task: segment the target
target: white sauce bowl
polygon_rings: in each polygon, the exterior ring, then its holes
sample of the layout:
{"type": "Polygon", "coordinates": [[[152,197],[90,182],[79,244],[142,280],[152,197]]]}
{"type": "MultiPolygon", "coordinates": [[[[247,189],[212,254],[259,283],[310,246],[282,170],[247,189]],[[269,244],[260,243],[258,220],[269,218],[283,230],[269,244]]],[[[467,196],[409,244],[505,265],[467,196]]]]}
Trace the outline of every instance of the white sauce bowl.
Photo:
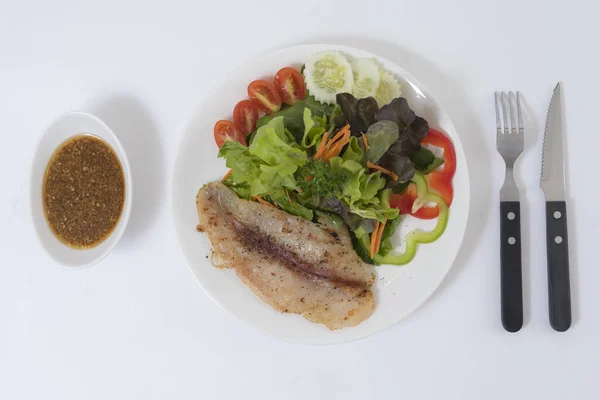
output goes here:
{"type": "Polygon", "coordinates": [[[131,209],[133,188],[130,167],[125,151],[115,134],[105,123],[95,116],[79,111],[74,111],[63,114],[50,123],[40,140],[34,157],[31,176],[31,209],[33,222],[42,245],[49,255],[57,262],[67,267],[74,268],[81,268],[90,266],[98,262],[108,255],[123,235],[129,219],[131,209]],[[67,140],[71,137],[86,133],[94,135],[102,139],[112,147],[120,162],[123,170],[125,182],[125,197],[123,209],[117,225],[106,239],[96,246],[88,249],[81,249],[71,248],[59,240],[51,230],[46,219],[43,202],[43,186],[47,165],[55,151],[67,140]]]}

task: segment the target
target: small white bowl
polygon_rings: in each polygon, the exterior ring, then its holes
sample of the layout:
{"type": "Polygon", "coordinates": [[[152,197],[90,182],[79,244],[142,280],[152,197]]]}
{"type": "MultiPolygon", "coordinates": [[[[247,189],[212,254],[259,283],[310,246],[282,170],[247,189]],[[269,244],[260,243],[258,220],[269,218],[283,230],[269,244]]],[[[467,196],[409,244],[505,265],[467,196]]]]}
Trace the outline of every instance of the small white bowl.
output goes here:
{"type": "Polygon", "coordinates": [[[90,266],[98,262],[108,255],[122,236],[126,228],[130,214],[131,209],[133,188],[130,167],[125,151],[115,134],[105,123],[95,116],[79,111],[74,111],[63,114],[50,123],[40,140],[34,157],[31,178],[31,208],[33,222],[39,238],[44,248],[55,261],[67,267],[74,268],[81,268],[90,266]],[[101,244],[89,249],[74,249],[62,243],[53,233],[48,226],[43,207],[43,182],[47,165],[55,150],[69,138],[86,133],[92,134],[102,139],[110,145],[117,155],[121,163],[125,179],[125,198],[123,211],[117,225],[111,234],[101,244]]]}

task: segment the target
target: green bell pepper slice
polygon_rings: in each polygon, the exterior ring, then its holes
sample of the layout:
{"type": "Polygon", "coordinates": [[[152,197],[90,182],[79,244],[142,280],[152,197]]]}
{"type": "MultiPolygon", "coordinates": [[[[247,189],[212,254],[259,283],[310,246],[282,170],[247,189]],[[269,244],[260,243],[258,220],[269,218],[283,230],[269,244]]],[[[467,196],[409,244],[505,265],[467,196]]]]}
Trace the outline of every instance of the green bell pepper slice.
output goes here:
{"type": "Polygon", "coordinates": [[[429,191],[425,178],[422,174],[416,172],[412,180],[416,184],[417,192],[417,198],[414,203],[417,208],[425,204],[432,202],[438,206],[439,212],[436,225],[433,230],[426,232],[419,229],[415,229],[407,234],[405,239],[406,245],[405,253],[399,254],[390,253],[385,256],[375,255],[373,261],[377,264],[388,264],[400,266],[408,263],[415,257],[418,244],[422,244],[431,243],[438,239],[444,232],[447,226],[449,215],[449,210],[448,206],[442,198],[438,195],[429,191]]]}

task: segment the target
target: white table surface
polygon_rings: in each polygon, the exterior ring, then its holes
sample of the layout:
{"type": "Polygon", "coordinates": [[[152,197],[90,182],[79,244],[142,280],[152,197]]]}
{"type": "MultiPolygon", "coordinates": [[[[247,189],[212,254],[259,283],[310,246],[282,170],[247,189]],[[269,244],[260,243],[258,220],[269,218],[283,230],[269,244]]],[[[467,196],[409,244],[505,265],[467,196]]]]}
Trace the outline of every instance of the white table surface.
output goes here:
{"type": "Polygon", "coordinates": [[[309,398],[512,399],[599,399],[600,349],[600,264],[597,257],[600,223],[597,156],[600,79],[598,5],[584,6],[585,1],[358,1],[211,1],[212,12],[197,2],[101,1],[58,0],[30,2],[1,0],[0,7],[0,236],[0,399],[305,399],[309,398]],[[174,235],[168,202],[170,175],[183,123],[210,88],[240,64],[270,49],[306,42],[329,42],[358,46],[395,61],[428,87],[450,114],[465,146],[472,184],[472,211],[464,244],[449,276],[433,297],[412,316],[376,336],[350,344],[327,347],[311,347],[288,344],[257,331],[224,312],[205,295],[186,266],[174,235]],[[74,108],[96,113],[117,132],[129,154],[135,185],[133,211],[128,229],[111,256],[92,268],[74,271],[52,264],[36,240],[29,213],[29,168],[38,137],[52,118],[74,108]],[[498,192],[503,178],[503,162],[495,152],[492,92],[499,89],[520,89],[526,100],[526,149],[518,165],[517,176],[522,195],[524,251],[525,325],[521,332],[510,335],[502,329],[499,316],[498,192]],[[563,334],[553,332],[548,323],[543,196],[538,187],[542,133],[551,90],[559,79],[563,81],[567,123],[569,212],[574,325],[563,334]]]}

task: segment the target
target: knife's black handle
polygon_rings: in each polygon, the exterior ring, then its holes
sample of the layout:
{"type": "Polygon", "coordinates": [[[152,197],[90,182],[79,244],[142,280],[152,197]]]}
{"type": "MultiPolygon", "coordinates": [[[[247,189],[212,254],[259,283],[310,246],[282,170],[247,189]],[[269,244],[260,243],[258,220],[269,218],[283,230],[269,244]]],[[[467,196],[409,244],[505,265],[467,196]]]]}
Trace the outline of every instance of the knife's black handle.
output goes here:
{"type": "Polygon", "coordinates": [[[566,331],[571,326],[571,303],[570,288],[568,243],[567,220],[566,203],[563,201],[551,201],[546,203],[546,232],[548,275],[549,315],[550,323],[553,329],[557,331],[566,331]]]}
{"type": "Polygon", "coordinates": [[[505,329],[510,332],[516,332],[520,330],[523,324],[523,309],[522,276],[521,241],[520,214],[520,202],[516,201],[502,201],[500,204],[500,222],[501,232],[500,236],[501,244],[500,248],[501,252],[501,315],[502,323],[505,329]]]}

